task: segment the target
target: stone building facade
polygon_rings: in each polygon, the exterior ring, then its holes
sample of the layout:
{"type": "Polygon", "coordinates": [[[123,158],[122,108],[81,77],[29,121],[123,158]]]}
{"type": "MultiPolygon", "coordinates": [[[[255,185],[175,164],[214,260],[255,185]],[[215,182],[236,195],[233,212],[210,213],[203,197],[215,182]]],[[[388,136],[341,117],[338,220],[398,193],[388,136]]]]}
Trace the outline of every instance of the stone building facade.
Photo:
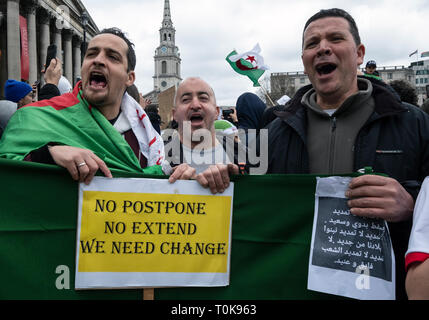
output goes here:
{"type": "Polygon", "coordinates": [[[306,85],[310,84],[308,77],[304,72],[300,71],[296,72],[277,72],[271,73],[270,78],[270,83],[271,91],[270,96],[273,101],[276,101],[284,95],[289,95],[287,96],[292,97],[298,89],[306,85]]]}
{"type": "Polygon", "coordinates": [[[41,71],[46,61],[47,47],[51,44],[57,44],[57,55],[63,63],[63,74],[73,86],[80,75],[84,37],[87,43],[99,30],[80,0],[1,0],[0,5],[0,97],[3,97],[4,89],[4,84],[7,79],[24,80],[31,84],[37,80],[43,82],[43,75],[41,71]],[[83,27],[82,15],[85,11],[87,18],[87,25],[83,27]]]}
{"type": "Polygon", "coordinates": [[[429,98],[429,59],[425,57],[425,59],[411,63],[411,66],[415,73],[415,83],[418,99],[418,103],[421,104],[427,99],[429,98]]]}

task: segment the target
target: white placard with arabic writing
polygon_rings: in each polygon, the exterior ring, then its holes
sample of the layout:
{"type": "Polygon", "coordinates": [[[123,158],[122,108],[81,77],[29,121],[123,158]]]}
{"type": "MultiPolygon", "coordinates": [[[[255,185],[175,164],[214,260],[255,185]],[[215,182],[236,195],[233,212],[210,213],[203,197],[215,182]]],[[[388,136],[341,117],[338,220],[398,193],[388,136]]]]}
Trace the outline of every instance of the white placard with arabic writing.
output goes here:
{"type": "Polygon", "coordinates": [[[308,289],[321,292],[364,300],[395,300],[395,259],[387,223],[380,219],[372,219],[355,216],[350,213],[345,193],[352,178],[346,177],[333,177],[321,178],[317,177],[314,219],[309,263],[308,284],[308,289]]]}

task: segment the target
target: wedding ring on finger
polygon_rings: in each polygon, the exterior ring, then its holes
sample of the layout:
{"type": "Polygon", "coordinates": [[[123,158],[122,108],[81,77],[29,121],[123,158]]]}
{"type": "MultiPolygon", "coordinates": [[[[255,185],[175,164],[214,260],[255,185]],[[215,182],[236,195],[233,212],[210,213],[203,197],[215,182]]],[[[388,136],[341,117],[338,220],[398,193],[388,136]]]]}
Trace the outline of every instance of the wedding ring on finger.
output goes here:
{"type": "Polygon", "coordinates": [[[77,164],[77,166],[78,168],[83,166],[86,165],[86,162],[84,162],[77,164]]]}

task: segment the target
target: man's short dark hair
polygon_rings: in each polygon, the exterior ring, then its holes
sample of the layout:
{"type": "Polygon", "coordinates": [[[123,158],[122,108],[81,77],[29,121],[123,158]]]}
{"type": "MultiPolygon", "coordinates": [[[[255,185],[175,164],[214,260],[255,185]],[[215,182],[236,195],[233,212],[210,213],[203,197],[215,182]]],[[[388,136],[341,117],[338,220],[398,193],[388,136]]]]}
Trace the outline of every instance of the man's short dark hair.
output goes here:
{"type": "Polygon", "coordinates": [[[349,24],[349,30],[352,35],[357,46],[361,44],[361,40],[359,34],[358,28],[352,16],[344,10],[342,9],[337,8],[333,8],[331,9],[323,9],[309,18],[305,25],[303,32],[303,41],[304,39],[304,33],[307,28],[309,24],[316,20],[329,17],[338,17],[343,18],[347,20],[349,24]]]}
{"type": "Polygon", "coordinates": [[[136,70],[135,69],[136,63],[136,57],[134,49],[134,44],[128,39],[123,31],[118,28],[114,27],[110,28],[106,28],[99,32],[98,35],[101,34],[111,34],[115,35],[119,37],[125,41],[128,47],[127,58],[128,64],[127,68],[127,72],[136,70]]]}

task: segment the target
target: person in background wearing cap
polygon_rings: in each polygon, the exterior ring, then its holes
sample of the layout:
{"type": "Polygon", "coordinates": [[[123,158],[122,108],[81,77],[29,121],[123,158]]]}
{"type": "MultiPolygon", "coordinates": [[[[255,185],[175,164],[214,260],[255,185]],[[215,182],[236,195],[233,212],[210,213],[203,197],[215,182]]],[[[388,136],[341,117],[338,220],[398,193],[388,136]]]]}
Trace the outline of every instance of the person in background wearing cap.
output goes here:
{"type": "Polygon", "coordinates": [[[240,153],[237,144],[231,139],[223,139],[219,141],[216,134],[215,123],[221,110],[217,105],[213,89],[203,80],[199,78],[192,77],[186,79],[179,84],[174,100],[173,113],[173,118],[178,124],[178,130],[172,130],[165,140],[165,155],[174,171],[171,175],[169,181],[173,182],[184,175],[195,179],[204,187],[209,187],[212,193],[223,192],[229,185],[230,180],[229,175],[240,173],[239,167],[243,168],[238,162],[240,153]],[[227,147],[227,141],[231,141],[235,148],[227,147]]]}
{"type": "Polygon", "coordinates": [[[373,77],[379,80],[381,80],[381,78],[378,71],[376,70],[377,66],[375,61],[373,60],[369,60],[366,65],[365,71],[363,75],[373,77]]]}
{"type": "Polygon", "coordinates": [[[5,99],[13,102],[17,103],[17,108],[19,108],[30,103],[34,102],[33,88],[28,84],[24,82],[18,81],[10,79],[5,82],[4,91],[5,99]]]}

